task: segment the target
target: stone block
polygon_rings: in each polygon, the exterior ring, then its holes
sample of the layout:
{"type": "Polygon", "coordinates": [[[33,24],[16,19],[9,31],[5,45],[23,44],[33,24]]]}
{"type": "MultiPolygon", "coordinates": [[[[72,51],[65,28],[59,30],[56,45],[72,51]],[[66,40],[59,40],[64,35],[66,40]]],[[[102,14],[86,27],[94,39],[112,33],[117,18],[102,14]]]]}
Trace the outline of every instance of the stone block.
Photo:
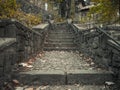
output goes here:
{"type": "Polygon", "coordinates": [[[112,72],[104,71],[89,70],[76,70],[67,72],[68,73],[67,77],[68,81],[68,84],[76,84],[76,83],[80,84],[84,84],[89,85],[87,84],[91,85],[90,84],[92,85],[97,84],[97,85],[101,85],[105,83],[105,81],[112,81],[113,77],[112,76],[113,73],[112,72]]]}
{"type": "Polygon", "coordinates": [[[66,77],[63,71],[57,70],[52,70],[54,71],[50,70],[52,71],[40,70],[41,71],[37,70],[39,71],[35,70],[37,71],[33,70],[35,71],[22,72],[18,75],[15,76],[17,76],[19,81],[22,82],[24,82],[24,84],[29,84],[27,85],[31,84],[35,84],[36,83],[40,85],[49,85],[47,84],[54,85],[59,84],[64,85],[65,83],[65,77],[66,77]]]}
{"type": "Polygon", "coordinates": [[[0,37],[4,37],[5,35],[4,36],[4,31],[5,29],[4,28],[0,28],[0,37]]]}
{"type": "Polygon", "coordinates": [[[116,62],[113,61],[112,64],[113,67],[120,68],[120,63],[116,62]]]}
{"type": "Polygon", "coordinates": [[[4,64],[4,53],[0,53],[0,66],[3,66],[4,64]]]}
{"type": "Polygon", "coordinates": [[[15,38],[16,36],[16,31],[17,29],[15,25],[13,24],[11,24],[5,27],[6,32],[5,35],[6,37],[15,38]]]}
{"type": "Polygon", "coordinates": [[[114,62],[116,62],[120,63],[120,55],[114,53],[113,58],[112,58],[114,62]]]}
{"type": "Polygon", "coordinates": [[[3,67],[0,67],[0,77],[3,76],[3,67]]]}

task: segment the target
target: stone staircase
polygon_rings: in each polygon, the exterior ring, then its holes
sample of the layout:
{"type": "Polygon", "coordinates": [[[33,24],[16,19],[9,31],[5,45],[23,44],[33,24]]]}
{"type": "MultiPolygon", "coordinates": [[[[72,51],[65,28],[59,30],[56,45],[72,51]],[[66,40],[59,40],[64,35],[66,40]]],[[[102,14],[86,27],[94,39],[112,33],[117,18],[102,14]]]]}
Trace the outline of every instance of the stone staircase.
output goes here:
{"type": "Polygon", "coordinates": [[[35,61],[32,69],[28,71],[24,72],[17,73],[17,74],[13,76],[16,77],[20,82],[21,83],[26,86],[26,85],[33,86],[31,87],[39,86],[39,89],[34,89],[37,90],[114,90],[112,89],[106,89],[105,86],[105,82],[112,82],[113,80],[113,72],[93,66],[91,66],[91,64],[86,63],[86,61],[77,50],[78,50],[74,43],[74,38],[75,36],[71,29],[69,30],[66,25],[57,25],[55,28],[55,30],[50,30],[47,37],[46,38],[44,45],[45,54],[40,58],[36,58],[36,61],[35,61]]]}
{"type": "Polygon", "coordinates": [[[54,30],[50,30],[50,32],[49,32],[44,45],[44,50],[77,50],[77,49],[74,43],[74,38],[75,36],[73,32],[71,31],[73,30],[68,30],[67,26],[65,25],[56,25],[56,26],[54,30]]]}
{"type": "MultiPolygon", "coordinates": [[[[114,90],[112,89],[106,89],[105,86],[105,82],[112,82],[112,72],[108,71],[104,69],[104,70],[97,68],[96,68],[93,66],[88,66],[86,62],[80,57],[78,52],[74,51],[75,52],[65,51],[46,51],[42,58],[36,58],[36,60],[33,65],[33,68],[27,71],[24,71],[17,73],[13,77],[17,79],[22,85],[22,88],[26,88],[26,86],[34,88],[39,87],[40,89],[33,89],[36,90],[114,90]],[[43,88],[45,88],[46,89],[41,89],[43,88]]],[[[22,90],[30,90],[28,89],[19,89],[22,90]]]]}

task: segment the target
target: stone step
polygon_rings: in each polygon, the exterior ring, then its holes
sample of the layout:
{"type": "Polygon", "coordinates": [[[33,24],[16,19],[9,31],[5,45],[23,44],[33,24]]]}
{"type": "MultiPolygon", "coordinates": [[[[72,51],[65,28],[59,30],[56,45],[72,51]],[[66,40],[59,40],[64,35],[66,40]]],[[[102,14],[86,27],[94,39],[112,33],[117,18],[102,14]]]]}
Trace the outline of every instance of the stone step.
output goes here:
{"type": "Polygon", "coordinates": [[[50,31],[49,34],[65,34],[63,33],[67,34],[65,33],[70,34],[74,34],[70,31],[65,31],[61,30],[58,30],[54,31],[50,31]]]}
{"type": "Polygon", "coordinates": [[[21,83],[25,84],[23,85],[28,85],[33,83],[37,83],[39,85],[44,85],[53,84],[51,85],[61,84],[62,85],[63,84],[64,86],[65,82],[65,76],[64,72],[60,71],[61,70],[47,71],[42,70],[44,71],[39,71],[35,70],[37,71],[33,70],[35,71],[22,72],[13,76],[14,77],[16,77],[20,82],[21,83]]]}
{"type": "Polygon", "coordinates": [[[90,84],[88,85],[92,84],[94,85],[95,84],[99,84],[97,85],[103,84],[107,81],[113,81],[113,72],[101,70],[75,70],[73,71],[74,70],[66,72],[68,73],[68,78],[67,76],[68,80],[68,84],[80,83],[85,84],[90,84]]]}
{"type": "Polygon", "coordinates": [[[61,36],[59,35],[63,36],[64,35],[67,36],[65,35],[71,36],[75,36],[74,33],[60,32],[62,33],[58,32],[55,33],[53,32],[49,33],[48,32],[48,36],[54,35],[59,36],[57,35],[61,36]]]}
{"type": "Polygon", "coordinates": [[[61,36],[59,35],[64,36],[62,35],[69,36],[74,36],[74,34],[72,33],[61,33],[57,32],[55,33],[49,33],[48,36],[54,35],[55,37],[55,35],[58,36],[58,35],[61,36]]]}
{"type": "Polygon", "coordinates": [[[64,39],[68,38],[69,39],[73,39],[74,37],[75,36],[70,36],[64,35],[60,36],[62,35],[58,36],[60,35],[51,35],[53,36],[49,36],[46,38],[52,39],[56,38],[57,39],[62,39],[60,38],[64,39]]]}
{"type": "Polygon", "coordinates": [[[46,47],[74,47],[76,45],[72,42],[45,42],[44,45],[46,47]]]}
{"type": "Polygon", "coordinates": [[[51,35],[48,35],[48,38],[52,38],[50,37],[54,38],[52,37],[57,38],[55,37],[60,38],[62,38],[60,37],[65,38],[74,38],[76,36],[72,35],[58,35],[60,34],[54,35],[55,34],[51,35]]]}
{"type": "Polygon", "coordinates": [[[44,46],[47,47],[74,47],[76,45],[73,43],[45,43],[44,46]]]}
{"type": "Polygon", "coordinates": [[[64,37],[62,38],[66,37],[64,38],[69,37],[75,37],[75,35],[71,35],[73,34],[69,35],[71,34],[49,34],[48,37],[64,37]]]}
{"type": "Polygon", "coordinates": [[[63,45],[61,44],[65,45],[69,45],[73,44],[71,45],[75,44],[71,41],[72,42],[51,42],[53,43],[49,42],[45,42],[44,44],[54,44],[57,45],[55,44],[59,45],[63,45]]]}
{"type": "Polygon", "coordinates": [[[71,39],[48,39],[50,40],[46,40],[45,43],[55,43],[53,42],[60,43],[70,43],[75,41],[71,39]]]}
{"type": "Polygon", "coordinates": [[[67,30],[69,29],[65,26],[66,27],[60,26],[57,27],[56,25],[55,30],[67,30]]]}
{"type": "Polygon", "coordinates": [[[26,86],[20,87],[16,87],[16,89],[15,90],[108,90],[107,87],[105,89],[105,85],[84,85],[76,84],[74,85],[52,85],[54,86],[48,85],[41,85],[37,86],[37,87],[32,85],[27,87],[26,86]],[[34,88],[35,89],[33,89],[33,88],[34,88]]]}
{"type": "Polygon", "coordinates": [[[73,42],[75,40],[72,38],[58,38],[60,39],[56,38],[48,38],[47,37],[46,42],[73,42]]]}
{"type": "Polygon", "coordinates": [[[0,77],[4,76],[3,75],[4,70],[3,67],[0,67],[0,77]]]}
{"type": "Polygon", "coordinates": [[[67,51],[71,50],[69,51],[74,50],[72,51],[76,50],[75,51],[80,49],[76,47],[44,47],[45,52],[46,51],[56,50],[60,51],[63,50],[69,50],[67,51]]]}
{"type": "Polygon", "coordinates": [[[104,71],[87,70],[78,70],[70,71],[54,70],[33,70],[26,72],[22,72],[13,76],[13,77],[17,78],[20,82],[21,83],[23,83],[25,85],[30,85],[30,84],[32,85],[36,83],[36,84],[41,85],[68,85],[66,84],[71,85],[77,84],[86,85],[104,85],[106,81],[112,81],[112,72],[104,71]]]}

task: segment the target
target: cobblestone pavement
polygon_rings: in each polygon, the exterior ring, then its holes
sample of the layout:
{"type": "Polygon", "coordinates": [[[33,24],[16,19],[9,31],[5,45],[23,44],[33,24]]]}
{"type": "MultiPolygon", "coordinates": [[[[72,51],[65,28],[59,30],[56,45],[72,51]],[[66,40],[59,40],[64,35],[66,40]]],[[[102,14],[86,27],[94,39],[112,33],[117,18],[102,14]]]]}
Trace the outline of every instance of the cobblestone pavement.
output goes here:
{"type": "Polygon", "coordinates": [[[89,57],[88,59],[84,58],[85,57],[81,54],[78,54],[80,53],[76,51],[76,52],[59,51],[46,51],[42,57],[43,58],[35,58],[37,59],[34,64],[33,66],[33,70],[60,70],[64,71],[73,70],[78,70],[82,69],[87,70],[95,69],[94,64],[89,57]]]}

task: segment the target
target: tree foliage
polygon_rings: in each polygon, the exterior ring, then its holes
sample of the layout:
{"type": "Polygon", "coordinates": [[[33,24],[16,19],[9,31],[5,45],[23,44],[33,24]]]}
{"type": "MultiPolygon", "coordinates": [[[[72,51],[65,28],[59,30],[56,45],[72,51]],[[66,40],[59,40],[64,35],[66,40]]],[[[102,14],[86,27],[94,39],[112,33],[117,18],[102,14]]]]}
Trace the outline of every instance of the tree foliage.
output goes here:
{"type": "Polygon", "coordinates": [[[0,0],[0,19],[4,19],[8,18],[6,19],[13,18],[19,20],[19,21],[24,23],[25,24],[29,26],[34,25],[40,23],[41,19],[39,16],[32,14],[27,14],[20,10],[20,7],[18,6],[21,6],[16,3],[16,0],[0,0]]]}
{"type": "Polygon", "coordinates": [[[0,0],[0,16],[5,17],[11,17],[15,14],[15,10],[16,12],[18,5],[17,7],[16,0],[0,0]]]}
{"type": "Polygon", "coordinates": [[[98,21],[103,23],[104,22],[109,22],[114,21],[120,17],[118,17],[119,7],[119,3],[120,5],[119,0],[91,0],[96,3],[95,4],[95,5],[92,9],[91,7],[90,14],[97,14],[98,15],[97,19],[98,21]]]}

